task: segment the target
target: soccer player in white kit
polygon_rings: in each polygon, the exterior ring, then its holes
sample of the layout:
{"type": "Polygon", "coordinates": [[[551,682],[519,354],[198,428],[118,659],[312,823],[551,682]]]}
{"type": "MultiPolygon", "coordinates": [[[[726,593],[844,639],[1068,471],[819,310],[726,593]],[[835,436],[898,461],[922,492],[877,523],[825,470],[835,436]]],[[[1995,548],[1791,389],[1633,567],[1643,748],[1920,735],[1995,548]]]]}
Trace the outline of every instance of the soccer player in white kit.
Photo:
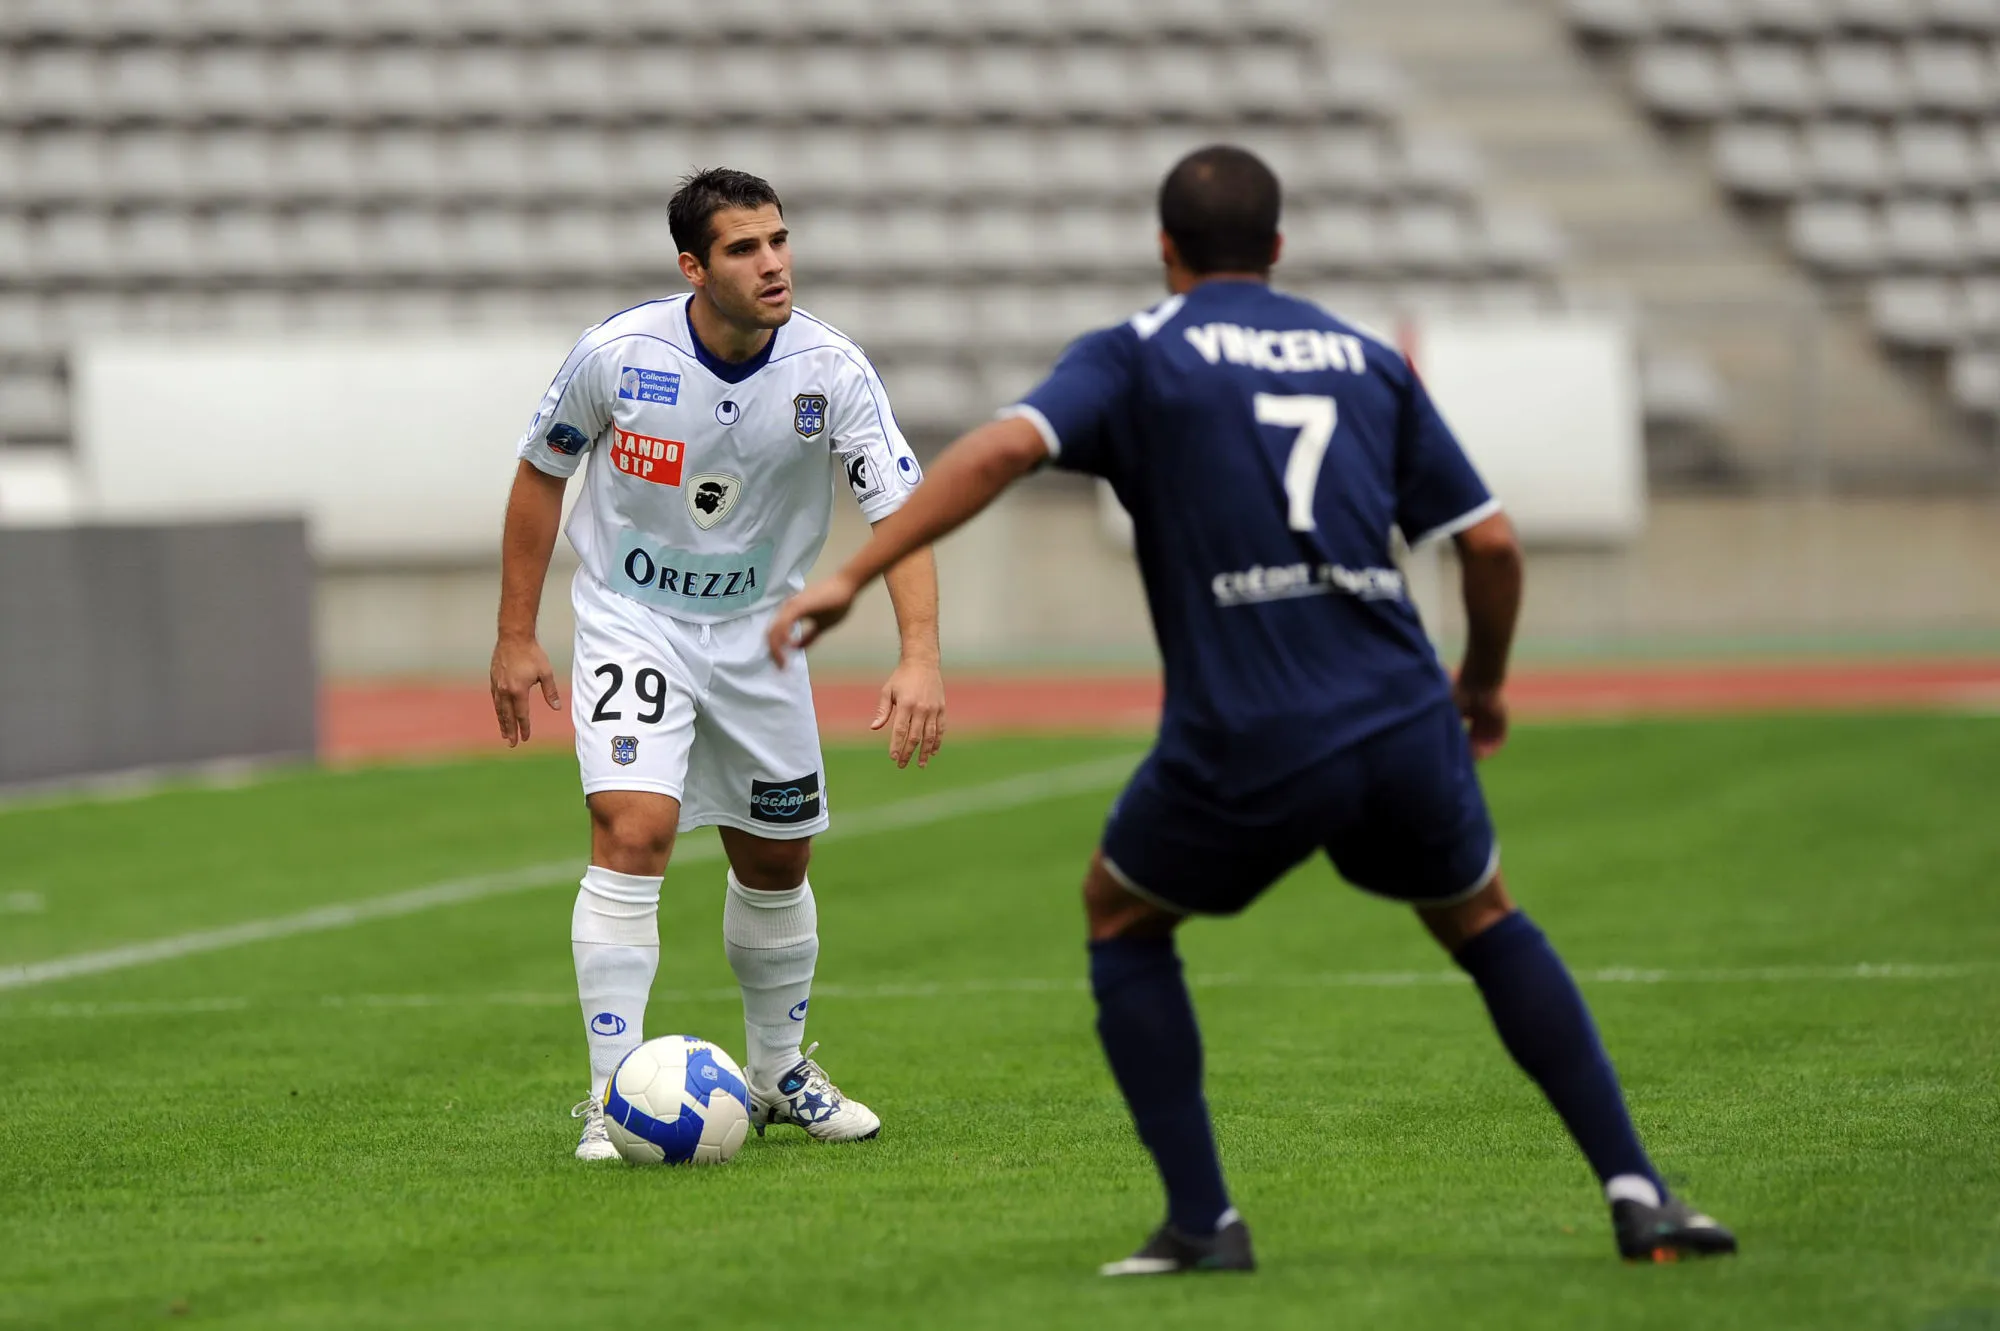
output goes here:
{"type": "MultiPolygon", "coordinates": [[[[819,1141],[863,1140],[879,1133],[879,1116],[838,1090],[801,1044],[818,947],[816,907],[807,871],[812,836],[828,827],[827,795],[812,696],[803,660],[775,667],[763,645],[769,614],[802,585],[827,536],[834,485],[846,484],[871,523],[895,513],[922,478],[871,363],[851,340],[792,305],[791,248],[777,193],[761,178],[720,168],[688,177],[669,204],[669,223],[692,294],[639,304],[587,330],[559,370],[523,438],[503,536],[503,590],[490,682],[500,730],[510,747],[530,736],[532,693],[558,708],[561,697],[534,624],[568,479],[588,456],[591,466],[565,531],[582,561],[573,584],[576,632],[570,708],[591,826],[591,858],[572,912],[572,947],[592,1076],[590,1095],[572,1112],[584,1122],[578,1158],[614,1159],[601,1108],[608,1079],[622,1057],[643,1040],[644,1011],[659,960],[658,909],[663,876],[677,831],[716,825],[729,863],[723,935],[743,995],[753,1124],[797,1124],[819,1141]]],[[[943,738],[944,698],[937,651],[935,562],[925,549],[888,575],[902,643],[900,664],[884,688],[874,725],[891,727],[891,758],[925,766],[943,738]]]]}

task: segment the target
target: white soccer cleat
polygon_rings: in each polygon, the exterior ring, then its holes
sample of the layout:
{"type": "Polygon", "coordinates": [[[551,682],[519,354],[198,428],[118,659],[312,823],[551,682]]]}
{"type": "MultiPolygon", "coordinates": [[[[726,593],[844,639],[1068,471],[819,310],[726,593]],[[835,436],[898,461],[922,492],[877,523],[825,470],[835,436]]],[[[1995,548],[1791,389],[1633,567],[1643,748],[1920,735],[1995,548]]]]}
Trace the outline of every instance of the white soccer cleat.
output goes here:
{"type": "Polygon", "coordinates": [[[595,1095],[578,1103],[571,1110],[571,1118],[585,1121],[575,1153],[577,1160],[598,1161],[620,1159],[620,1153],[609,1138],[602,1102],[595,1095]]]}
{"type": "Polygon", "coordinates": [[[750,1121],[761,1137],[769,1125],[793,1124],[801,1127],[816,1140],[827,1142],[859,1141],[877,1137],[882,1126],[879,1117],[864,1105],[844,1096],[810,1055],[819,1047],[816,1042],[805,1051],[805,1057],[779,1080],[776,1087],[768,1090],[751,1085],[750,1121]]]}

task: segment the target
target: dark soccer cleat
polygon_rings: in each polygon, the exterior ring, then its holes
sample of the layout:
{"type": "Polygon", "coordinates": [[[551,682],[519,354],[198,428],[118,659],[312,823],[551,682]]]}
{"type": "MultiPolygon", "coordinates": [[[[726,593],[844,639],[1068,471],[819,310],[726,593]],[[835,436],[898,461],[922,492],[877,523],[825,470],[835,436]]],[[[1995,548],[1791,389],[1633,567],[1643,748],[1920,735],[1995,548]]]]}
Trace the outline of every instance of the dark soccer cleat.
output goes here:
{"type": "Polygon", "coordinates": [[[1670,1198],[1658,1207],[1627,1199],[1613,1202],[1612,1209],[1615,1234],[1621,1256],[1628,1261],[1675,1262],[1683,1258],[1735,1254],[1738,1245],[1732,1233],[1710,1217],[1700,1213],[1680,1199],[1670,1198]]]}
{"type": "Polygon", "coordinates": [[[1139,1250],[1128,1258],[1100,1266],[1101,1276],[1134,1276],[1169,1275],[1208,1271],[1250,1272],[1256,1269],[1248,1227],[1239,1217],[1229,1218],[1213,1237],[1195,1237],[1182,1234],[1169,1223],[1163,1224],[1139,1250]]]}

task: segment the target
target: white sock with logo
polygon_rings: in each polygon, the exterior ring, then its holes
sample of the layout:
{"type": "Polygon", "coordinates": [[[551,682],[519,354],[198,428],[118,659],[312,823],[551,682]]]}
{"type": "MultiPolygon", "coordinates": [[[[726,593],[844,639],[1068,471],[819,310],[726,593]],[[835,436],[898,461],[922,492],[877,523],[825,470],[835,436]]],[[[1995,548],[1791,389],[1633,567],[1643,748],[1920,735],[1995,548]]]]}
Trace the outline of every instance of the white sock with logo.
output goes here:
{"type": "Polygon", "coordinates": [[[582,879],[572,918],[572,950],[590,1058],[592,1094],[602,1100],[609,1078],[624,1056],[643,1042],[644,1012],[659,962],[658,909],[662,878],[628,875],[591,865],[582,879]]]}
{"type": "Polygon", "coordinates": [[[730,872],[724,918],[724,935],[727,957],[740,985],[744,1005],[747,1043],[746,1070],[755,1086],[768,1090],[800,1060],[802,1036],[819,947],[816,907],[809,880],[786,892],[757,891],[747,888],[730,872]]]}

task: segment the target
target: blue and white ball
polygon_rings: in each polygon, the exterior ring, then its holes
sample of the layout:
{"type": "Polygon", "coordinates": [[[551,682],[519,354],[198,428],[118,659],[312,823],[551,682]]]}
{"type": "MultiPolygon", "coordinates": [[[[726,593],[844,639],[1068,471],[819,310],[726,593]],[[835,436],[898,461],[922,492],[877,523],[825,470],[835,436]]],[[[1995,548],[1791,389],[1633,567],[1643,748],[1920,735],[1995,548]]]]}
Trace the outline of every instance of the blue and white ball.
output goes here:
{"type": "Polygon", "coordinates": [[[739,1066],[719,1047],[694,1037],[671,1035],[647,1041],[629,1053],[613,1073],[604,1098],[609,1138],[626,1160],[636,1164],[714,1164],[728,1161],[741,1146],[749,1131],[748,1087],[739,1066]]]}

